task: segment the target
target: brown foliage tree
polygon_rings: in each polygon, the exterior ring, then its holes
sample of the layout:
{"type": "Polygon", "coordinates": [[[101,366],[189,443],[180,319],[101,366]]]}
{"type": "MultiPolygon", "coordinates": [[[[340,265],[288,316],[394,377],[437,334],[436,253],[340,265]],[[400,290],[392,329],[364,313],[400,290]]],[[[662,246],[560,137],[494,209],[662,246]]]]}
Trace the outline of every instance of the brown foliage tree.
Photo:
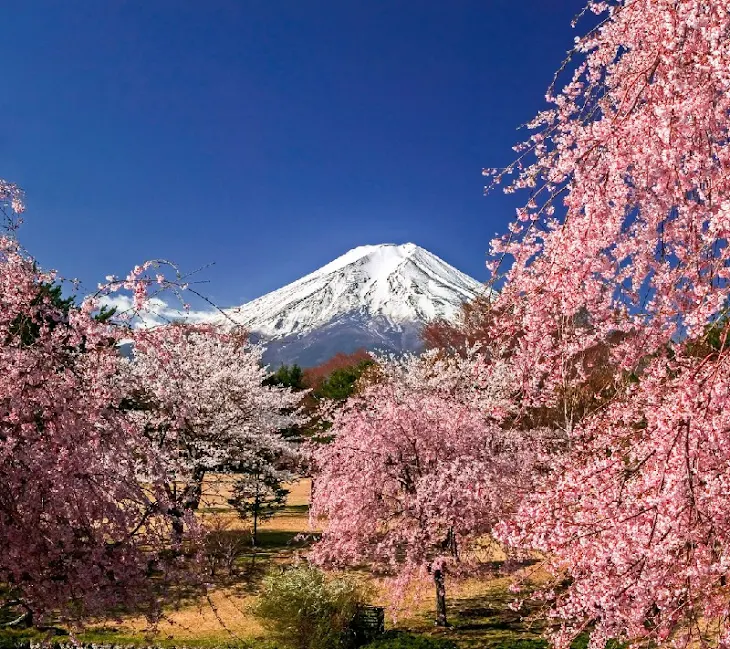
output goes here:
{"type": "Polygon", "coordinates": [[[307,368],[304,373],[304,384],[309,388],[316,391],[333,372],[337,370],[353,367],[365,362],[372,361],[372,357],[363,347],[349,354],[339,352],[326,361],[317,366],[311,368],[307,368]]]}

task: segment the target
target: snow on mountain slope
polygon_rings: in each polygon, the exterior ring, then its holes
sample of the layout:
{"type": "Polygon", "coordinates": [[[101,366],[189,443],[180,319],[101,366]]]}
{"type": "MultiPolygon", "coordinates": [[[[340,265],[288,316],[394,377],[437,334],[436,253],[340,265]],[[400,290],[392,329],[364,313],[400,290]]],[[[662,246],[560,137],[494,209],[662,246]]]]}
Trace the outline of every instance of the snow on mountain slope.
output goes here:
{"type": "Polygon", "coordinates": [[[461,304],[483,292],[483,285],[451,266],[432,253],[411,243],[401,245],[389,244],[362,246],[353,249],[317,270],[290,284],[239,307],[226,310],[228,315],[234,320],[267,340],[290,340],[310,335],[326,327],[332,328],[336,323],[342,331],[345,322],[356,322],[359,329],[370,329],[381,338],[390,331],[401,332],[437,318],[455,318],[461,304]]]}

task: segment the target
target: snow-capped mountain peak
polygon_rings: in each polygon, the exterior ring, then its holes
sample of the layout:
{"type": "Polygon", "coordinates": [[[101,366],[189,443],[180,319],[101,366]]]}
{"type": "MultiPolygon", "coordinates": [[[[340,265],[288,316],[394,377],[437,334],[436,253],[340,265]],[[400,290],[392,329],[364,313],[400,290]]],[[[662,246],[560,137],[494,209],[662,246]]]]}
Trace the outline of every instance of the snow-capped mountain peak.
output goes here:
{"type": "Polygon", "coordinates": [[[480,283],[451,266],[432,253],[412,243],[366,245],[355,248],[315,271],[290,284],[239,307],[226,310],[232,319],[268,340],[300,337],[345,318],[378,321],[378,326],[400,330],[406,325],[423,324],[438,317],[450,319],[455,317],[462,303],[475,297],[484,290],[480,283]]]}

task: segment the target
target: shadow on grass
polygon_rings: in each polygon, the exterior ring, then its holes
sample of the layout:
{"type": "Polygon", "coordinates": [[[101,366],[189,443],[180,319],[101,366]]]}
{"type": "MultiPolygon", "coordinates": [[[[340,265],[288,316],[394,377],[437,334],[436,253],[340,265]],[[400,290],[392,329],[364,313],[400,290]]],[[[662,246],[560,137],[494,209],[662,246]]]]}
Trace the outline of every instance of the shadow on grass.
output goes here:
{"type": "MultiPolygon", "coordinates": [[[[299,505],[286,505],[275,514],[275,518],[287,517],[308,517],[309,509],[309,505],[305,504],[299,505]]],[[[233,510],[230,506],[222,505],[200,506],[197,512],[201,514],[231,514],[233,510]]]]}
{"type": "Polygon", "coordinates": [[[290,550],[296,547],[302,547],[303,543],[298,543],[294,540],[300,532],[294,531],[271,529],[265,529],[259,530],[256,549],[265,551],[280,550],[290,550]]]}
{"type": "Polygon", "coordinates": [[[279,516],[286,515],[293,516],[308,517],[309,513],[309,506],[306,504],[299,505],[287,505],[276,515],[279,516]]]}
{"type": "Polygon", "coordinates": [[[235,573],[226,580],[226,585],[233,588],[238,594],[253,594],[257,591],[262,579],[275,563],[282,563],[291,560],[296,551],[309,545],[311,541],[297,539],[299,532],[271,529],[259,530],[256,546],[248,545],[245,551],[240,554],[235,564],[235,573]]]}
{"type": "Polygon", "coordinates": [[[458,649],[456,644],[451,640],[425,635],[416,635],[400,631],[388,631],[381,637],[371,643],[366,645],[363,649],[458,649]]]}
{"type": "Polygon", "coordinates": [[[450,601],[452,621],[458,631],[468,635],[470,641],[477,641],[483,644],[464,644],[465,647],[476,646],[487,646],[494,647],[506,645],[527,649],[541,649],[547,646],[540,636],[544,629],[544,624],[535,622],[533,615],[537,610],[536,605],[525,604],[519,611],[512,610],[509,605],[514,600],[514,595],[503,588],[496,588],[476,597],[466,598],[456,598],[450,601]]]}
{"type": "MultiPolygon", "coordinates": [[[[181,647],[187,647],[205,649],[279,649],[266,640],[239,640],[217,634],[189,639],[182,642],[178,639],[156,635],[146,635],[142,633],[132,635],[118,632],[104,628],[92,628],[77,637],[83,644],[115,645],[120,649],[127,646],[148,649],[152,648],[177,649],[181,647]]],[[[7,647],[0,645],[0,649],[20,649],[7,647]]]]}
{"type": "Polygon", "coordinates": [[[442,638],[454,642],[458,649],[547,649],[547,642],[541,637],[545,626],[535,615],[539,610],[539,604],[529,604],[530,600],[518,611],[512,610],[509,605],[516,597],[507,590],[508,580],[498,579],[473,594],[447,597],[447,615],[452,626],[444,629],[434,627],[434,610],[423,611],[409,622],[407,631],[430,637],[442,638]]]}

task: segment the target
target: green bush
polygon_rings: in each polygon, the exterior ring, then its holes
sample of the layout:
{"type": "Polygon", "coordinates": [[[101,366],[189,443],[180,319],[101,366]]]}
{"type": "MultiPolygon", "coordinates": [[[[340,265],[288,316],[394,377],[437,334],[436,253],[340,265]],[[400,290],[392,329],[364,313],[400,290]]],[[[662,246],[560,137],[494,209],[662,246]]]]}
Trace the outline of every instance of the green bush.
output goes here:
{"type": "Polygon", "coordinates": [[[358,608],[365,599],[362,589],[354,580],[342,577],[329,577],[319,570],[310,566],[300,566],[282,571],[272,572],[265,578],[256,611],[265,627],[284,645],[293,649],[331,649],[351,647],[354,640],[351,625],[358,608]]]}
{"type": "Polygon", "coordinates": [[[457,649],[455,644],[449,640],[419,635],[415,635],[398,632],[388,632],[381,638],[367,645],[362,649],[457,649]]]}
{"type": "MultiPolygon", "coordinates": [[[[495,644],[490,645],[490,649],[549,649],[549,644],[544,638],[518,638],[513,640],[505,640],[495,644]]],[[[571,649],[587,649],[589,637],[588,633],[584,633],[575,638],[571,644],[571,649]]],[[[625,649],[625,645],[619,643],[614,640],[609,640],[605,649],[625,649]]]]}

